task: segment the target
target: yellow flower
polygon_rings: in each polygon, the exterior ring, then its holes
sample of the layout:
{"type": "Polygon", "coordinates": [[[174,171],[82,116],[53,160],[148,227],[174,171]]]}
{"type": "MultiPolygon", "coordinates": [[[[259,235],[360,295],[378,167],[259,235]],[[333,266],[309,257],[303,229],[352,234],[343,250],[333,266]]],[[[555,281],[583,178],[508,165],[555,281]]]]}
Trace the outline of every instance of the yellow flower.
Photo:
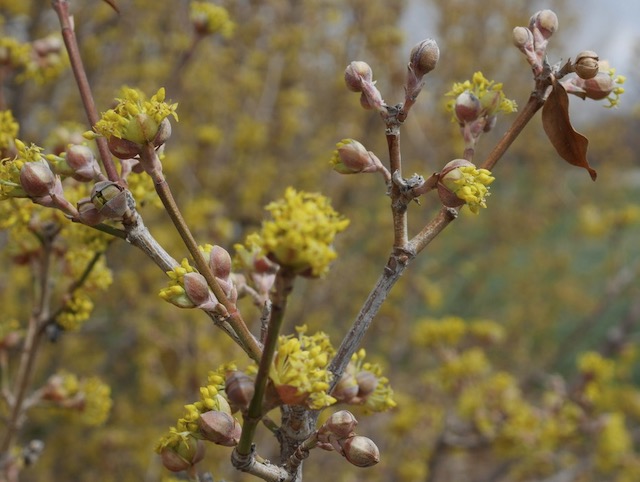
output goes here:
{"type": "Polygon", "coordinates": [[[7,199],[13,197],[29,197],[21,186],[20,177],[20,172],[25,163],[30,162],[34,162],[47,163],[41,154],[42,148],[32,144],[28,146],[17,138],[14,142],[18,152],[16,156],[12,159],[2,159],[0,162],[0,200],[7,199]]]}
{"type": "Polygon", "coordinates": [[[283,199],[270,203],[266,208],[272,215],[272,220],[263,222],[260,238],[260,245],[263,251],[282,266],[290,269],[299,274],[310,274],[314,276],[321,276],[327,272],[330,263],[337,256],[332,246],[335,235],[345,229],[350,222],[332,209],[327,198],[319,194],[296,191],[292,188],[287,188],[283,199]]]}
{"type": "Polygon", "coordinates": [[[488,170],[476,168],[472,163],[462,159],[456,159],[448,163],[441,172],[439,178],[438,193],[442,202],[445,206],[452,207],[465,203],[473,214],[477,214],[480,208],[486,208],[486,198],[490,195],[489,190],[489,186],[495,179],[488,170]]]}
{"type": "Polygon", "coordinates": [[[130,141],[137,144],[143,144],[154,139],[163,120],[171,116],[177,121],[178,117],[176,112],[177,104],[168,104],[164,102],[165,96],[165,89],[161,88],[149,99],[139,90],[128,88],[122,88],[122,98],[117,98],[118,104],[113,108],[104,113],[94,127],[95,132],[107,138],[113,137],[130,141]]]}
{"type": "Polygon", "coordinates": [[[283,335],[279,337],[277,351],[269,373],[270,379],[284,404],[303,404],[313,409],[319,409],[333,404],[337,401],[327,393],[331,379],[331,374],[326,368],[334,350],[327,335],[323,332],[319,332],[313,335],[305,335],[306,327],[298,327],[298,337],[283,335]]]}
{"type": "Polygon", "coordinates": [[[211,35],[219,32],[223,37],[228,38],[232,35],[236,25],[230,20],[228,11],[223,7],[219,6],[203,1],[191,1],[190,18],[196,30],[203,35],[211,35]]]}
{"type": "Polygon", "coordinates": [[[6,110],[4,111],[0,111],[0,150],[6,149],[13,145],[15,137],[18,135],[19,127],[18,123],[15,120],[10,110],[6,110]]]}
{"type": "Polygon", "coordinates": [[[511,113],[517,111],[517,104],[505,96],[502,83],[496,83],[485,78],[482,72],[475,72],[471,80],[467,80],[460,83],[454,83],[451,90],[444,95],[452,99],[447,102],[445,107],[447,111],[452,112],[452,120],[458,122],[454,110],[457,97],[466,92],[473,94],[480,102],[484,112],[481,115],[491,116],[500,112],[507,113],[511,113]]]}

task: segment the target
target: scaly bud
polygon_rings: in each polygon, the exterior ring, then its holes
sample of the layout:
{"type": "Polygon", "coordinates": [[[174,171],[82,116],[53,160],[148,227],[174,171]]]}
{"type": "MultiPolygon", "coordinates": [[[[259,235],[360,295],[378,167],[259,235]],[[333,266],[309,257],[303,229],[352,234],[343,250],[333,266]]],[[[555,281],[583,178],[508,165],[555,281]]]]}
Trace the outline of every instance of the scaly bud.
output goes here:
{"type": "Polygon", "coordinates": [[[203,459],[204,455],[204,445],[201,441],[196,439],[190,435],[184,442],[179,444],[174,447],[165,447],[161,453],[161,459],[164,467],[173,472],[179,472],[188,469],[203,459]]]}
{"type": "Polygon", "coordinates": [[[599,71],[598,55],[592,51],[583,51],[578,54],[573,65],[574,70],[579,77],[586,80],[595,77],[599,71]]]}
{"type": "Polygon", "coordinates": [[[89,181],[97,179],[99,177],[100,169],[93,153],[90,148],[84,145],[70,145],[66,151],[66,162],[73,171],[72,177],[79,181],[89,181]]]}
{"type": "Polygon", "coordinates": [[[210,252],[209,263],[211,269],[215,277],[226,280],[230,277],[232,263],[230,254],[222,247],[214,245],[210,252]]]}
{"type": "Polygon", "coordinates": [[[352,174],[377,172],[384,169],[381,162],[373,153],[369,151],[358,141],[351,139],[344,139],[336,144],[337,149],[334,153],[330,161],[335,171],[344,174],[352,174]]]}
{"type": "Polygon", "coordinates": [[[232,406],[232,410],[243,409],[248,407],[250,402],[253,397],[255,390],[255,381],[248,375],[241,371],[233,371],[227,375],[225,382],[225,392],[232,406]]]}
{"type": "Polygon", "coordinates": [[[77,207],[79,214],[80,221],[90,226],[94,226],[98,224],[104,220],[104,218],[93,203],[90,198],[81,198],[77,203],[77,207]]]}
{"type": "Polygon", "coordinates": [[[348,403],[358,395],[359,388],[358,383],[354,375],[348,373],[344,373],[332,392],[331,393],[332,397],[333,396],[340,402],[348,403]]]}
{"type": "Polygon", "coordinates": [[[184,273],[184,289],[187,296],[192,303],[198,308],[212,310],[217,306],[218,302],[214,295],[209,289],[206,279],[200,273],[194,272],[184,273]]]}
{"type": "Polygon", "coordinates": [[[352,435],[355,428],[358,422],[352,413],[346,410],[342,410],[332,414],[323,425],[320,430],[322,432],[327,431],[339,438],[346,438],[352,435]]]}
{"type": "Polygon", "coordinates": [[[415,45],[411,50],[409,67],[413,70],[414,74],[419,78],[425,75],[434,69],[439,59],[439,54],[440,54],[438,46],[434,39],[428,38],[415,45]]]}
{"type": "Polygon", "coordinates": [[[355,435],[339,441],[344,457],[352,464],[358,467],[369,467],[378,463],[380,459],[379,449],[372,440],[363,436],[355,435]]]}
{"type": "Polygon", "coordinates": [[[530,29],[537,28],[545,39],[549,39],[555,32],[558,28],[558,19],[556,14],[551,10],[546,9],[536,12],[530,19],[530,29]]]}
{"type": "Polygon", "coordinates": [[[457,119],[460,124],[469,123],[475,121],[480,115],[483,108],[479,99],[471,92],[467,90],[460,94],[456,99],[454,107],[454,113],[457,119]]]}
{"type": "Polygon", "coordinates": [[[23,189],[29,197],[39,198],[50,195],[56,185],[56,177],[46,161],[42,160],[41,161],[29,162],[24,163],[20,171],[20,182],[23,189]]]}
{"type": "Polygon", "coordinates": [[[533,44],[533,35],[531,31],[526,27],[518,26],[513,29],[512,35],[513,43],[517,47],[521,50],[530,49],[533,44]]]}
{"type": "Polygon", "coordinates": [[[377,377],[371,372],[366,370],[357,373],[355,377],[359,388],[358,393],[358,397],[362,398],[367,396],[374,392],[379,382],[377,377]]]}
{"type": "Polygon", "coordinates": [[[206,440],[210,441],[219,445],[231,447],[237,445],[240,438],[242,429],[240,425],[235,418],[225,412],[213,410],[200,414],[198,422],[200,431],[206,440]]]}
{"type": "Polygon", "coordinates": [[[366,62],[360,61],[353,61],[346,67],[344,76],[346,85],[348,89],[354,92],[362,92],[362,82],[372,82],[372,69],[366,62]]]}
{"type": "Polygon", "coordinates": [[[95,184],[92,190],[90,198],[92,202],[98,210],[101,215],[109,219],[121,219],[128,209],[128,203],[127,192],[120,186],[114,182],[110,181],[100,181],[95,184]]]}

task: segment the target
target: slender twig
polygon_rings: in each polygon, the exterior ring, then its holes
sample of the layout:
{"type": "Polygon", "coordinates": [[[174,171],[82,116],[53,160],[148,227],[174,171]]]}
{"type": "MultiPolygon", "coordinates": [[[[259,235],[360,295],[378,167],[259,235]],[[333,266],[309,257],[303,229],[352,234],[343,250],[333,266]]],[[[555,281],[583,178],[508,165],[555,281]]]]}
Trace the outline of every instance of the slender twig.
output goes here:
{"type": "MultiPolygon", "coordinates": [[[[79,50],[71,15],[69,13],[69,4],[68,0],[52,0],[52,5],[58,16],[60,22],[62,35],[84,108],[91,128],[98,122],[99,117],[79,50]]],[[[101,160],[108,178],[113,181],[118,181],[119,177],[108,147],[106,139],[99,136],[96,140],[101,160]]]]}
{"type": "Polygon", "coordinates": [[[239,455],[247,457],[251,452],[253,440],[257,427],[263,415],[262,405],[266,391],[270,368],[276,351],[279,334],[282,326],[288,298],[293,286],[295,275],[288,271],[282,269],[277,273],[274,287],[275,291],[273,296],[271,312],[266,339],[255,382],[255,391],[244,420],[241,438],[235,450],[239,455]]]}
{"type": "MultiPolygon", "coordinates": [[[[408,234],[407,219],[407,206],[401,195],[399,186],[395,183],[391,183],[391,202],[394,232],[394,248],[403,248],[407,243],[408,234]]],[[[402,173],[400,146],[400,134],[398,129],[397,132],[387,133],[386,137],[388,146],[390,163],[390,170],[393,175],[401,177],[402,173]]]]}

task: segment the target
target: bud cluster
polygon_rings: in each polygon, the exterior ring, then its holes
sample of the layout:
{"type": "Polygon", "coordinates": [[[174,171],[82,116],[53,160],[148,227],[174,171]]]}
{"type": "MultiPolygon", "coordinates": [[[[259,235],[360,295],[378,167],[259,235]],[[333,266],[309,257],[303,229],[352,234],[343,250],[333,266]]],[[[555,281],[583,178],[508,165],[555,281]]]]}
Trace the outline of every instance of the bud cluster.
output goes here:
{"type": "MultiPolygon", "coordinates": [[[[609,67],[607,63],[599,60],[595,69],[595,74],[591,77],[580,76],[576,66],[576,72],[579,76],[561,82],[563,86],[568,93],[575,95],[583,99],[588,98],[594,100],[600,100],[607,99],[610,103],[604,107],[615,107],[620,103],[619,98],[625,91],[622,85],[626,80],[625,76],[617,75],[615,69],[609,67]]],[[[583,63],[593,60],[593,57],[586,57],[583,63]]]]}
{"type": "Polygon", "coordinates": [[[434,39],[429,38],[420,42],[413,47],[410,53],[410,60],[407,69],[407,75],[405,83],[405,91],[406,99],[414,102],[425,84],[423,77],[435,68],[440,54],[438,45],[434,39]]]}
{"type": "Polygon", "coordinates": [[[264,255],[260,246],[260,237],[258,233],[253,233],[247,236],[244,244],[236,244],[234,247],[236,254],[233,261],[236,269],[243,272],[243,275],[233,273],[234,281],[237,287],[238,295],[241,296],[248,293],[252,295],[254,303],[259,307],[263,307],[265,303],[269,298],[269,293],[274,282],[278,266],[264,255]]]}
{"type": "Polygon", "coordinates": [[[380,459],[379,449],[373,441],[366,437],[355,434],[354,429],[358,422],[350,411],[342,410],[332,414],[329,418],[318,430],[316,434],[317,442],[317,446],[328,451],[336,451],[346,458],[350,463],[358,467],[369,467],[378,463],[380,459]]]}
{"type": "Polygon", "coordinates": [[[530,19],[528,27],[515,27],[512,34],[513,42],[516,47],[524,53],[536,76],[542,72],[546,54],[548,42],[550,38],[558,29],[558,19],[556,14],[551,10],[542,10],[535,13],[530,19]]]}
{"type": "Polygon", "coordinates": [[[363,108],[368,109],[374,109],[383,112],[385,109],[385,104],[379,91],[375,86],[375,81],[373,81],[373,75],[371,67],[365,62],[361,61],[352,61],[345,70],[344,78],[347,88],[352,91],[361,93],[360,101],[363,108]]]}

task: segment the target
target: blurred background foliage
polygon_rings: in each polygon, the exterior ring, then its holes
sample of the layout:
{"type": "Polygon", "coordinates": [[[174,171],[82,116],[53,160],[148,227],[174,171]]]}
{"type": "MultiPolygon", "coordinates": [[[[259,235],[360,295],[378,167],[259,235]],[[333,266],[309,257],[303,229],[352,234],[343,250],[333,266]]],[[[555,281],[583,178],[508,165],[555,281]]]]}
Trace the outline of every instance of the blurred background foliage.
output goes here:
{"type": "MultiPolygon", "coordinates": [[[[540,480],[573,468],[571,481],[637,480],[639,462],[634,452],[640,415],[640,396],[632,356],[637,343],[640,212],[637,113],[603,110],[579,123],[590,140],[590,161],[600,174],[595,184],[584,171],[563,164],[545,138],[537,116],[497,166],[488,208],[475,217],[466,211],[416,260],[393,291],[364,341],[369,357],[385,366],[400,405],[392,413],[360,418],[359,432],[372,438],[381,448],[382,462],[373,469],[358,469],[340,461],[335,454],[314,452],[305,464],[306,480],[323,480],[329,462],[334,481],[439,481],[540,480]],[[467,444],[446,439],[443,429],[463,394],[433,379],[451,359],[462,359],[470,346],[481,352],[482,375],[465,375],[478,382],[506,372],[523,412],[538,410],[560,378],[568,391],[580,389],[591,372],[576,368],[581,352],[596,352],[627,368],[623,378],[603,377],[602,385],[629,388],[624,402],[582,407],[584,420],[595,420],[591,438],[577,430],[562,451],[525,440],[536,429],[523,424],[509,442],[486,433],[467,444]],[[418,335],[424,323],[445,323],[448,318],[492,320],[499,328],[495,338],[436,348],[418,335]],[[627,435],[612,435],[614,441],[631,437],[631,444],[603,448],[599,444],[622,415],[627,435]],[[589,456],[608,448],[625,461],[608,468],[589,456]],[[503,451],[499,442],[524,450],[503,451]]],[[[188,62],[181,61],[192,40],[188,1],[119,0],[120,16],[101,1],[72,1],[77,37],[100,111],[109,108],[121,85],[136,87],[150,95],[163,85],[181,117],[165,150],[164,169],[198,241],[230,247],[259,226],[266,203],[281,196],[286,186],[321,192],[353,222],[337,243],[339,258],[325,279],[297,283],[287,317],[287,331],[301,324],[330,333],[336,347],[385,264],[393,237],[385,187],[375,176],[341,176],[330,170],[328,162],[336,141],[349,136],[386,159],[383,125],[374,113],[361,110],[357,97],[344,88],[343,69],[352,59],[369,62],[387,103],[400,102],[409,49],[402,21],[411,13],[403,0],[220,0],[237,26],[230,38],[209,37],[200,42],[188,62]]],[[[167,280],[156,266],[127,244],[117,241],[108,249],[107,260],[114,273],[114,284],[94,301],[96,309],[80,331],[64,334],[39,354],[35,385],[60,368],[85,376],[99,375],[111,387],[114,403],[109,421],[100,428],[87,428],[46,412],[34,411],[20,439],[42,438],[47,444],[39,463],[23,472],[23,480],[132,481],[169,479],[152,449],[157,439],[181,414],[183,405],[194,399],[209,370],[233,359],[242,366],[246,358],[201,313],[176,309],[156,296],[167,280]]],[[[571,28],[578,28],[566,1],[516,2],[505,0],[426,2],[435,19],[418,35],[437,39],[442,55],[402,133],[404,173],[430,174],[461,154],[460,135],[443,108],[445,91],[477,70],[505,85],[506,95],[523,106],[532,87],[530,68],[511,43],[511,28],[525,24],[537,8],[554,8],[561,25],[551,44],[552,63],[598,46],[569,44],[571,28]]],[[[4,81],[4,96],[20,126],[20,139],[42,145],[51,132],[66,122],[83,123],[85,116],[70,71],[47,83],[4,81]]],[[[47,1],[0,1],[4,34],[28,41],[57,32],[57,20],[47,1]]],[[[0,237],[3,275],[0,281],[3,317],[27,319],[30,303],[26,267],[13,264],[6,237],[0,237]]],[[[177,260],[187,255],[164,212],[152,201],[140,208],[147,226],[177,260]]],[[[210,446],[202,466],[218,480],[254,480],[231,469],[228,449],[210,446]]],[[[440,208],[434,195],[411,207],[411,225],[417,232],[440,208]]],[[[503,116],[492,133],[482,139],[476,161],[481,160],[512,120],[503,116]]],[[[257,440],[261,456],[277,459],[276,442],[267,433],[257,440]]],[[[256,331],[259,313],[248,303],[241,306],[256,331]]],[[[508,421],[501,408],[484,407],[484,414],[501,413],[495,427],[508,421]]]]}

